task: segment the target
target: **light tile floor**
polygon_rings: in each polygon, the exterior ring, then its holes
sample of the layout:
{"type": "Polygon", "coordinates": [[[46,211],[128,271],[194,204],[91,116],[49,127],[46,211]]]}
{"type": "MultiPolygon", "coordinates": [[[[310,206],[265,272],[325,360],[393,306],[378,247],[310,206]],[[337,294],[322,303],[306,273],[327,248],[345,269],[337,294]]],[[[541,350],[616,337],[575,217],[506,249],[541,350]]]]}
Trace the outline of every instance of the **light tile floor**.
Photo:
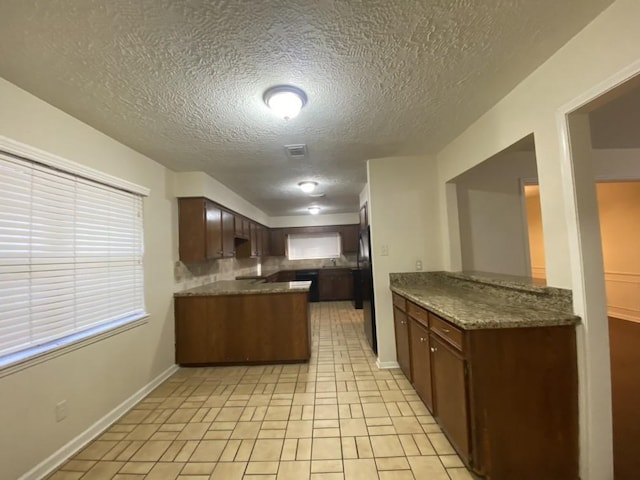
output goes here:
{"type": "Polygon", "coordinates": [[[311,303],[313,335],[312,356],[309,364],[235,367],[185,368],[178,371],[100,436],[50,476],[49,480],[174,480],[468,480],[472,478],[409,383],[399,370],[379,370],[363,333],[362,310],[354,310],[350,302],[311,303]]]}

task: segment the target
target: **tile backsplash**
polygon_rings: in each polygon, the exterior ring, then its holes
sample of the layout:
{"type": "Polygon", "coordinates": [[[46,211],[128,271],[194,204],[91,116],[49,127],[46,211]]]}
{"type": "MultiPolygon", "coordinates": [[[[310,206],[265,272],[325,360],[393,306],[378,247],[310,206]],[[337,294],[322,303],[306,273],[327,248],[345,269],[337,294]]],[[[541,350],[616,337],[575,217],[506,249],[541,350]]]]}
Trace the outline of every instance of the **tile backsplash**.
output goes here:
{"type": "Polygon", "coordinates": [[[253,258],[241,259],[231,258],[227,258],[201,263],[194,263],[186,264],[180,261],[176,262],[174,268],[174,276],[176,291],[183,290],[222,280],[233,280],[236,276],[255,275],[258,271],[259,259],[253,258]]]}
{"type": "MultiPolygon", "coordinates": [[[[233,280],[239,276],[259,275],[261,271],[268,271],[294,269],[317,268],[334,265],[331,259],[298,260],[289,260],[285,257],[266,257],[261,260],[256,258],[239,259],[233,258],[214,260],[207,262],[186,264],[180,261],[175,262],[174,271],[175,290],[179,291],[196,287],[221,280],[233,280]]],[[[351,267],[356,266],[356,254],[348,254],[336,259],[336,266],[351,267]]]]}
{"type": "MultiPolygon", "coordinates": [[[[262,263],[262,270],[267,271],[293,269],[320,268],[326,266],[334,266],[331,258],[322,259],[298,260],[290,260],[285,257],[266,257],[262,263]]],[[[337,267],[355,267],[357,260],[357,254],[347,254],[335,259],[337,267]]]]}

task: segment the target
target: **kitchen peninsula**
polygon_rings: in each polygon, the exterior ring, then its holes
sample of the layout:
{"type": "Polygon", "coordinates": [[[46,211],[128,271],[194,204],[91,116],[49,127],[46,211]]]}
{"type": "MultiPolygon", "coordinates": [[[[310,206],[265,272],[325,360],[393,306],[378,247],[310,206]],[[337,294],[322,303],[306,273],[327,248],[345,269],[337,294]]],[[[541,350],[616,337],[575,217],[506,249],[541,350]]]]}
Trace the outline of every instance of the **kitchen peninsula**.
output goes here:
{"type": "Polygon", "coordinates": [[[423,272],[390,275],[398,363],[467,466],[480,476],[495,480],[561,479],[578,480],[578,413],[576,337],[575,325],[580,321],[572,312],[571,291],[545,287],[517,277],[470,273],[423,272]]]}
{"type": "Polygon", "coordinates": [[[302,362],[310,358],[311,349],[308,295],[311,282],[299,281],[267,283],[261,280],[236,280],[232,281],[221,281],[179,292],[174,294],[175,308],[176,363],[187,366],[198,365],[209,365],[302,362]]]}

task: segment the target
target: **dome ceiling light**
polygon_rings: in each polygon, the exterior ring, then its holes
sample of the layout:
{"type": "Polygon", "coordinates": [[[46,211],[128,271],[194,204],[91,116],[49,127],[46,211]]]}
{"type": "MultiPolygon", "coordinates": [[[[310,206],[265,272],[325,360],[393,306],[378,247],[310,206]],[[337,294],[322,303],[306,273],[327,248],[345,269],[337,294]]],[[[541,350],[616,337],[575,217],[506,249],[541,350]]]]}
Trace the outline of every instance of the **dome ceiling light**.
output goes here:
{"type": "Polygon", "coordinates": [[[308,210],[310,214],[315,215],[319,214],[321,209],[317,206],[311,206],[313,207],[309,207],[308,210]]]}
{"type": "Polygon", "coordinates": [[[318,183],[313,181],[304,181],[299,183],[298,182],[298,186],[304,193],[309,193],[313,192],[318,185],[318,183]]]}
{"type": "Polygon", "coordinates": [[[272,87],[265,91],[263,98],[266,105],[278,116],[286,120],[294,118],[298,115],[300,111],[307,103],[307,97],[304,91],[296,87],[288,85],[281,85],[272,87]]]}

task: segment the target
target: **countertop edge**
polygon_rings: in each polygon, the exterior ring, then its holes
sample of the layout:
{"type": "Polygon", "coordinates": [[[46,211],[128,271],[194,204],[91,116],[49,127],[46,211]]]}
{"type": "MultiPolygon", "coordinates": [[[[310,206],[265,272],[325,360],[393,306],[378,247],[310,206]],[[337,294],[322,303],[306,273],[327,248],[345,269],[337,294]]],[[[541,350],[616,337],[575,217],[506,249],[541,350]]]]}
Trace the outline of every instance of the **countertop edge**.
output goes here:
{"type": "MultiPolygon", "coordinates": [[[[422,298],[417,297],[403,288],[391,285],[390,287],[391,291],[404,297],[416,304],[430,311],[464,330],[498,329],[515,328],[529,328],[542,327],[565,326],[574,326],[580,324],[580,317],[560,311],[546,310],[552,317],[546,320],[535,319],[526,321],[518,320],[508,321],[503,320],[499,321],[464,321],[459,319],[455,313],[448,312],[443,310],[436,305],[430,303],[422,298]]],[[[428,291],[428,287],[424,286],[425,292],[428,291]]],[[[499,309],[499,304],[495,306],[499,309]]]]}
{"type": "MultiPolygon", "coordinates": [[[[260,282],[252,282],[245,280],[239,280],[237,285],[225,287],[221,282],[216,282],[198,287],[178,292],[174,292],[173,298],[196,297],[226,296],[249,295],[262,295],[275,294],[298,293],[309,293],[311,281],[281,282],[266,283],[260,282]],[[214,285],[221,283],[217,287],[214,285]]],[[[227,281],[231,283],[236,281],[227,281]]]]}

